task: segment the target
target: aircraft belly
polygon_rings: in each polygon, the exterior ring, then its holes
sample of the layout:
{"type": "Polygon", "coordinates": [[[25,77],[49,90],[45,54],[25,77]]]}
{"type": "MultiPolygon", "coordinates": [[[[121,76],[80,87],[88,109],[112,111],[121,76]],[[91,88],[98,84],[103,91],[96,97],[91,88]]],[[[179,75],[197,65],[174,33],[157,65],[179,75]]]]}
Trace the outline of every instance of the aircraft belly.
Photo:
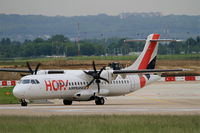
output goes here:
{"type": "Polygon", "coordinates": [[[126,85],[121,85],[117,84],[119,85],[112,85],[107,89],[110,91],[108,95],[109,96],[118,96],[126,94],[130,92],[130,87],[126,85]]]}

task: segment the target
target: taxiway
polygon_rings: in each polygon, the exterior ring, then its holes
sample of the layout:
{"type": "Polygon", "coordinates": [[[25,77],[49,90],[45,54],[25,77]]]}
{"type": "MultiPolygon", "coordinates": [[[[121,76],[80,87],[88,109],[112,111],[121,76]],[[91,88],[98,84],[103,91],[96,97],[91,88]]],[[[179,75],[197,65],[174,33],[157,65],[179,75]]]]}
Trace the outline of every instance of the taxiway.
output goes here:
{"type": "Polygon", "coordinates": [[[22,107],[18,104],[14,104],[0,105],[0,115],[38,115],[36,116],[45,115],[70,115],[101,114],[181,114],[200,114],[200,82],[194,81],[196,82],[173,82],[175,83],[170,82],[166,83],[167,82],[159,82],[146,87],[128,95],[124,96],[107,98],[105,105],[94,105],[94,101],[84,102],[73,102],[73,105],[69,106],[64,106],[61,100],[52,100],[53,103],[41,104],[30,104],[26,107],[22,107]]]}

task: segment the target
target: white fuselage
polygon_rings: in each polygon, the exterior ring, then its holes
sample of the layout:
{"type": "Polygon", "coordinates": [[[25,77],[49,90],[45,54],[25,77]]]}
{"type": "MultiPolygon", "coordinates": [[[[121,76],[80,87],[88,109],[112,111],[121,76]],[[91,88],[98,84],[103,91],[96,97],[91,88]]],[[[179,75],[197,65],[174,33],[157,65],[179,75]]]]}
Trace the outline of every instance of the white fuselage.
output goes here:
{"type": "MultiPolygon", "coordinates": [[[[64,99],[74,101],[87,101],[92,99],[90,98],[96,94],[97,94],[97,85],[95,82],[90,86],[87,89],[86,85],[93,79],[87,75],[81,70],[65,70],[63,74],[44,74],[32,75],[26,76],[21,79],[20,83],[15,86],[13,90],[13,95],[20,99],[27,99],[31,100],[36,99],[64,99]],[[40,82],[37,83],[36,80],[40,82]]],[[[106,97],[111,96],[118,96],[127,94],[137,90],[143,87],[148,84],[157,80],[161,77],[157,75],[148,75],[150,76],[140,75],[140,76],[136,74],[134,75],[128,75],[124,78],[123,79],[121,75],[118,75],[114,78],[109,75],[109,71],[104,70],[101,75],[109,80],[109,83],[105,82],[106,81],[101,81],[100,86],[100,91],[98,95],[106,97]]]]}

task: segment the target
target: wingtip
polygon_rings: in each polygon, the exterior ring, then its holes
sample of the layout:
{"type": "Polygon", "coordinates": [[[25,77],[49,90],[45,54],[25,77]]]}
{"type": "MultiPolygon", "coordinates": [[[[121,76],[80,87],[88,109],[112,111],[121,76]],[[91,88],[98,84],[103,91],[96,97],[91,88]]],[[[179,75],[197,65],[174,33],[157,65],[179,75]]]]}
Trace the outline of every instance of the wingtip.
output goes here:
{"type": "Polygon", "coordinates": [[[184,71],[193,71],[193,69],[181,69],[184,71]]]}

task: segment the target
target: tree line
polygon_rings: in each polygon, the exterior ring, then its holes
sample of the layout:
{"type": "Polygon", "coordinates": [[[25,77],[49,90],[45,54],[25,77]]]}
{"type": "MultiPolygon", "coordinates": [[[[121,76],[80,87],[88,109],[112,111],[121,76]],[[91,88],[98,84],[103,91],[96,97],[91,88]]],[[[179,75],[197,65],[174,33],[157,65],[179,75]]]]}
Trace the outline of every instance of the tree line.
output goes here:
{"type": "MultiPolygon", "coordinates": [[[[25,57],[29,57],[52,56],[74,56],[81,55],[85,56],[98,55],[96,56],[105,55],[124,55],[133,54],[139,52],[141,52],[144,46],[144,43],[130,42],[132,43],[124,43],[125,38],[120,38],[98,39],[90,39],[80,40],[79,42],[75,41],[72,41],[68,38],[63,35],[56,35],[54,36],[53,36],[47,40],[45,40],[41,38],[37,38],[34,40],[26,40],[23,42],[11,41],[11,39],[7,38],[5,38],[1,39],[0,44],[0,58],[6,58],[25,57]],[[80,47],[80,51],[78,51],[78,44],[80,47]]],[[[200,36],[199,36],[195,38],[188,38],[186,41],[182,42],[178,42],[162,43],[159,45],[159,49],[158,54],[187,54],[200,53],[200,36]]]]}
{"type": "Polygon", "coordinates": [[[100,38],[121,37],[131,37],[135,38],[137,37],[142,38],[146,37],[146,33],[162,33],[162,37],[174,37],[178,38],[185,39],[189,36],[193,36],[194,37],[199,35],[200,28],[199,24],[200,16],[176,15],[163,15],[158,13],[154,13],[124,13],[116,16],[112,16],[104,14],[93,15],[83,16],[75,16],[67,17],[57,16],[53,17],[37,15],[28,15],[6,14],[0,14],[0,38],[6,37],[15,38],[15,40],[18,40],[22,41],[26,39],[33,39],[39,36],[46,38],[50,35],[62,34],[70,38],[77,36],[77,29],[79,24],[81,38],[91,39],[94,38],[102,39],[100,38]]]}

